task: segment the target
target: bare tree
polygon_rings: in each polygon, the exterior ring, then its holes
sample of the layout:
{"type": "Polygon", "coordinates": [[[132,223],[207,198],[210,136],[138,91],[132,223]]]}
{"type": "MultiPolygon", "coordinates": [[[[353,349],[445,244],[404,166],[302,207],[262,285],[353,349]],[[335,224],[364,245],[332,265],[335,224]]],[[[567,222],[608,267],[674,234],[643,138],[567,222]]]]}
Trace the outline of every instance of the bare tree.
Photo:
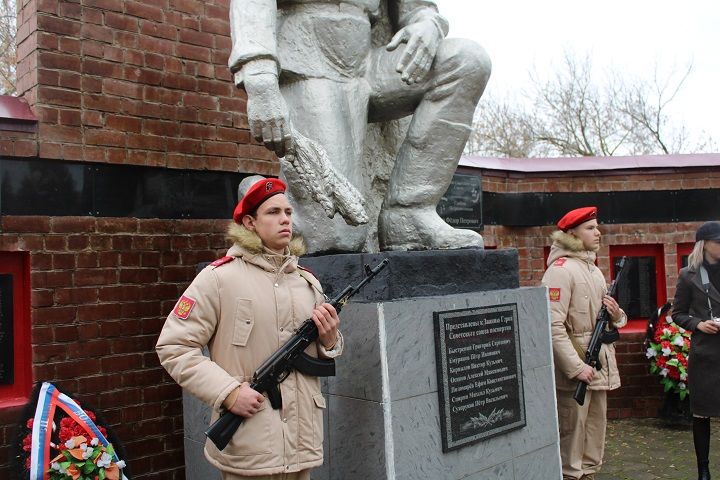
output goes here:
{"type": "Polygon", "coordinates": [[[474,120],[474,128],[466,148],[466,153],[493,156],[513,157],[568,156],[600,156],[686,153],[712,147],[712,139],[705,138],[691,146],[686,128],[674,128],[668,113],[668,105],[674,100],[690,73],[691,66],[679,77],[671,75],[662,80],[656,71],[652,80],[627,80],[616,72],[611,72],[604,84],[599,84],[593,79],[591,62],[588,56],[579,62],[566,52],[563,66],[552,78],[542,81],[537,73],[531,73],[531,88],[519,102],[517,98],[498,100],[490,96],[481,101],[474,120]]]}
{"type": "Polygon", "coordinates": [[[17,62],[16,51],[16,36],[17,30],[16,19],[17,13],[15,0],[0,0],[0,94],[11,95],[16,94],[16,66],[17,62]]]}

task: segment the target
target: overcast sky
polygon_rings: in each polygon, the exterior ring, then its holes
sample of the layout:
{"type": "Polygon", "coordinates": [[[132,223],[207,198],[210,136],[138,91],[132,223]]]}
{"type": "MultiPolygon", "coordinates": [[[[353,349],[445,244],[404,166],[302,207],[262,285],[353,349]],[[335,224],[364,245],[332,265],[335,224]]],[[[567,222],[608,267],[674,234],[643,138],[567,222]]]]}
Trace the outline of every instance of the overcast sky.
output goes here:
{"type": "Polygon", "coordinates": [[[678,76],[692,63],[692,70],[679,95],[672,103],[672,114],[692,132],[697,133],[704,129],[720,144],[720,16],[720,0],[687,0],[683,2],[664,0],[607,0],[599,1],[577,0],[436,0],[440,11],[450,22],[450,36],[470,38],[483,45],[490,55],[493,63],[493,71],[488,88],[499,93],[529,86],[530,82],[528,72],[534,68],[543,75],[562,63],[565,51],[571,51],[578,60],[587,54],[591,56],[593,70],[600,75],[607,67],[627,75],[651,80],[656,64],[665,79],[674,69],[678,76]]]}

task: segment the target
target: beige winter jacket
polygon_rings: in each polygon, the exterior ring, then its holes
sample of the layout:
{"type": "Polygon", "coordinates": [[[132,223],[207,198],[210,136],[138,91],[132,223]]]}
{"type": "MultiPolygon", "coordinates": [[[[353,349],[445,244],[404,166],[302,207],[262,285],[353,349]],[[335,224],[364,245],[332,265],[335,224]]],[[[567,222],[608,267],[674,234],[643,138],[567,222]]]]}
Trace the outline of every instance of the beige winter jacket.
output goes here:
{"type": "MultiPolygon", "coordinates": [[[[594,264],[596,256],[595,252],[585,250],[581,241],[569,234],[557,230],[552,237],[554,241],[547,262],[548,267],[542,279],[542,284],[548,287],[551,311],[551,327],[555,368],[556,385],[559,390],[574,390],[578,383],[573,378],[582,372],[584,365],[584,353],[587,349],[602,302],[602,298],[607,292],[607,286],[603,274],[594,264]],[[582,358],[570,340],[571,335],[583,353],[582,358]]],[[[594,378],[589,386],[590,390],[612,390],[620,387],[620,379],[616,361],[614,344],[602,344],[599,357],[602,367],[601,371],[596,371],[594,378]]],[[[626,317],[623,312],[622,320],[613,326],[620,328],[626,323],[626,317]]]]}
{"type": "MultiPolygon", "coordinates": [[[[289,252],[284,256],[267,255],[256,234],[234,224],[229,233],[235,243],[228,252],[225,263],[208,266],[200,272],[185,292],[165,322],[156,347],[162,365],[181,386],[213,408],[211,421],[216,420],[222,409],[223,400],[244,381],[250,381],[256,368],[290,338],[303,321],[311,317],[313,308],[325,301],[318,281],[310,274],[297,268],[297,257],[289,252]],[[201,350],[207,344],[211,357],[204,357],[201,350]]],[[[294,372],[280,385],[283,403],[282,410],[273,410],[267,398],[261,410],[242,424],[226,448],[220,452],[210,440],[205,444],[205,454],[208,460],[219,469],[242,475],[263,475],[294,472],[320,465],[323,460],[323,411],[326,406],[318,378],[294,372]]],[[[305,351],[312,356],[326,355],[320,344],[314,344],[305,351]]],[[[290,250],[295,251],[295,241],[290,250]]]]}

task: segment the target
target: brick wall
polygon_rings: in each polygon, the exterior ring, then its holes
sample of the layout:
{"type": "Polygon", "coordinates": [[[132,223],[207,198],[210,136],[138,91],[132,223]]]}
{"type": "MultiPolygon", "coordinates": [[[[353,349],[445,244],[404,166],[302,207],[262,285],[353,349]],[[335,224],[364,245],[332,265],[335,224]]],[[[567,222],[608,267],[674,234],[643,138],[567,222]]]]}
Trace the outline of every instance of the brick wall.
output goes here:
{"type": "MultiPolygon", "coordinates": [[[[601,192],[671,190],[720,188],[720,168],[678,168],[674,169],[650,169],[603,174],[595,172],[576,172],[555,174],[546,172],[530,174],[482,171],[483,191],[503,193],[535,192],[540,193],[567,192],[601,192]]],[[[668,299],[673,297],[677,274],[677,244],[694,242],[695,231],[702,222],[674,223],[645,223],[614,225],[602,225],[602,212],[599,212],[603,240],[601,249],[598,253],[598,265],[607,277],[609,273],[609,245],[663,244],[665,248],[665,268],[668,299]]],[[[550,245],[549,235],[557,228],[552,226],[521,228],[511,228],[503,226],[486,225],[483,234],[486,245],[490,247],[519,249],[521,285],[538,285],[545,270],[543,249],[550,245]]],[[[558,211],[558,218],[565,213],[558,211]]],[[[640,195],[637,201],[643,201],[640,195]]]]}
{"type": "Polygon", "coordinates": [[[18,91],[30,104],[40,121],[39,153],[42,158],[169,167],[277,174],[278,163],[267,149],[250,141],[245,110],[246,95],[232,84],[227,62],[230,46],[227,0],[160,0],[149,3],[127,0],[102,0],[87,2],[74,2],[54,0],[25,0],[19,13],[18,52],[18,91]]]}
{"type": "MultiPolygon", "coordinates": [[[[250,139],[245,110],[246,94],[232,84],[227,64],[230,48],[227,0],[159,0],[152,2],[121,0],[65,1],[59,0],[20,0],[18,18],[18,91],[38,118],[37,133],[0,131],[0,154],[4,157],[125,164],[171,168],[269,174],[278,174],[278,163],[270,152],[250,139]]],[[[30,252],[31,264],[33,379],[48,380],[101,410],[126,447],[134,479],[184,479],[181,399],[180,390],[159,365],[153,347],[165,316],[193,277],[197,262],[214,260],[228,248],[223,236],[227,221],[151,220],[124,218],[4,216],[0,222],[0,251],[30,252]]],[[[20,408],[0,408],[0,478],[10,477],[10,444],[20,408]]]]}
{"type": "Polygon", "coordinates": [[[649,362],[645,355],[644,338],[644,333],[626,333],[621,335],[621,340],[616,343],[616,358],[619,366],[622,386],[620,389],[610,392],[608,396],[608,418],[651,417],[656,417],[665,397],[659,376],[649,374],[649,362]]]}
{"type": "MultiPolygon", "coordinates": [[[[559,174],[512,174],[488,171],[483,172],[483,191],[506,193],[536,192],[541,193],[559,192],[638,191],[720,188],[720,168],[703,169],[650,169],[639,172],[622,172],[618,174],[600,174],[587,172],[559,174]]],[[[623,387],[609,394],[608,418],[645,417],[656,417],[665,395],[657,377],[649,374],[649,363],[645,356],[643,345],[644,333],[621,332],[621,338],[616,345],[617,358],[623,387]]],[[[701,222],[657,224],[659,223],[612,225],[602,225],[602,212],[599,212],[603,244],[598,254],[598,265],[609,281],[610,262],[609,245],[642,245],[663,244],[666,298],[673,299],[678,274],[677,261],[677,244],[694,243],[694,235],[701,222]]],[[[539,285],[545,269],[544,250],[551,242],[548,236],[557,229],[553,226],[518,228],[485,225],[483,233],[486,246],[501,248],[518,248],[520,284],[524,286],[539,285]]],[[[558,211],[558,218],[565,213],[558,211]]]]}
{"type": "MultiPolygon", "coordinates": [[[[35,380],[51,380],[60,388],[91,404],[102,412],[125,446],[134,478],[166,480],[184,478],[181,395],[179,388],[163,370],[154,351],[154,345],[165,317],[194,275],[197,262],[212,261],[223,254],[228,246],[224,238],[227,221],[169,220],[142,220],[126,218],[58,217],[4,217],[1,222],[0,251],[30,251],[31,255],[33,365],[35,380]]],[[[10,478],[10,447],[20,408],[0,409],[0,478],[10,478]]]]}

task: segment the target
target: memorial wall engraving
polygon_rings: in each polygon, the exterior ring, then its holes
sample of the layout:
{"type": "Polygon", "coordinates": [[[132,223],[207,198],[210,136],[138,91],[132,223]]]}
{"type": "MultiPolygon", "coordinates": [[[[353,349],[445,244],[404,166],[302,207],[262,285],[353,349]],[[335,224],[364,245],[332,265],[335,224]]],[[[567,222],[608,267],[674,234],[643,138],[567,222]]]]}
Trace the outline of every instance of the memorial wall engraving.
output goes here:
{"type": "Polygon", "coordinates": [[[10,274],[0,274],[0,385],[5,385],[12,384],[14,380],[14,350],[13,345],[14,341],[13,332],[13,295],[12,284],[13,276],[10,274]]]}
{"type": "Polygon", "coordinates": [[[443,452],[447,452],[464,446],[526,425],[518,324],[517,303],[438,312],[434,312],[435,342],[443,452]]]}
{"type": "Polygon", "coordinates": [[[482,228],[483,221],[482,216],[482,179],[480,175],[468,175],[455,173],[452,182],[445,193],[440,200],[436,208],[437,213],[442,217],[445,222],[457,228],[476,229],[482,228]]]}
{"type": "MultiPolygon", "coordinates": [[[[656,307],[657,300],[656,296],[657,288],[656,259],[652,256],[627,256],[627,272],[624,276],[618,290],[618,302],[622,305],[629,318],[649,318],[652,314],[656,307]]],[[[615,261],[615,271],[617,271],[620,256],[615,261]]]]}

